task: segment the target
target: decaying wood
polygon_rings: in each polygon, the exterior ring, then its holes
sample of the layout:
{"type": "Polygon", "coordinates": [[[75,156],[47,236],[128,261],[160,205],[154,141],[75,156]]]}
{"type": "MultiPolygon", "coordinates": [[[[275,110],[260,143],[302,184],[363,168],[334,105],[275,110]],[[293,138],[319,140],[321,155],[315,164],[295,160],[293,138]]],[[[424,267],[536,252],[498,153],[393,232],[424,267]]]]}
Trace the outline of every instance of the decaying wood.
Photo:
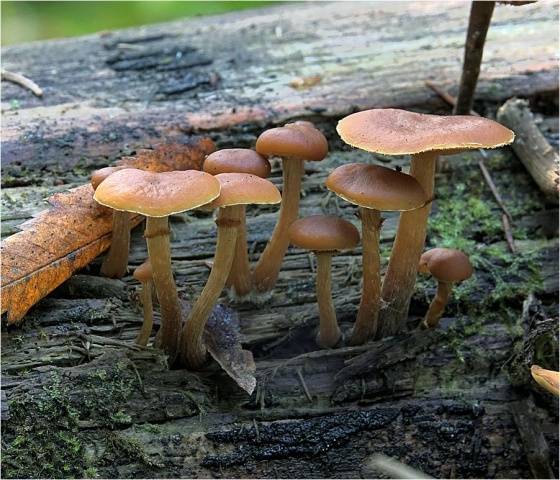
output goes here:
{"type": "Polygon", "coordinates": [[[559,187],[559,159],[558,152],[549,143],[539,129],[536,124],[527,101],[520,99],[514,98],[509,100],[498,109],[497,120],[517,133],[512,147],[539,187],[551,202],[558,203],[559,187]]]}
{"type": "MultiPolygon", "coordinates": [[[[477,173],[477,153],[449,157],[438,178],[433,223],[448,204],[447,192],[464,188],[464,197],[480,201],[473,208],[491,210],[482,224],[475,218],[462,239],[475,245],[473,253],[482,253],[469,291],[451,302],[438,330],[391,338],[363,346],[318,351],[314,341],[318,319],[313,268],[307,252],[290,247],[272,299],[261,306],[221,300],[239,313],[242,345],[254,353],[257,378],[256,391],[249,397],[214,363],[200,374],[169,369],[160,351],[133,345],[142,321],[137,282],[129,275],[118,281],[98,277],[99,259],[30,310],[22,327],[6,327],[2,336],[3,477],[114,477],[370,478],[372,454],[382,453],[432,477],[528,478],[532,467],[510,407],[527,396],[528,382],[512,385],[511,365],[525,373],[526,350],[542,356],[538,335],[530,346],[523,343],[523,300],[531,290],[551,317],[557,309],[558,276],[556,211],[538,209],[542,196],[509,150],[489,153],[494,179],[512,213],[518,253],[511,257],[500,237],[500,209],[477,173]],[[539,281],[527,282],[537,271],[539,281]]],[[[300,215],[337,214],[358,225],[354,206],[328,194],[323,184],[331,169],[348,162],[386,163],[388,159],[342,148],[334,133],[335,117],[368,105],[411,106],[427,112],[443,106],[422,84],[428,72],[457,79],[468,5],[394,4],[355,3],[347,5],[293,5],[84,38],[8,49],[4,58],[36,79],[46,90],[42,101],[8,84],[4,93],[19,101],[19,111],[3,112],[9,125],[1,145],[7,157],[2,195],[3,237],[12,234],[15,226],[42,209],[45,196],[86,182],[91,169],[108,163],[118,155],[170,138],[187,140],[193,127],[208,128],[220,146],[250,146],[266,124],[301,115],[316,121],[329,137],[331,152],[325,160],[306,166],[300,215]],[[321,74],[321,82],[298,91],[289,86],[290,80],[321,74]]],[[[546,96],[556,89],[555,44],[549,45],[556,12],[551,3],[539,2],[524,9],[497,10],[496,52],[489,52],[487,77],[481,78],[481,99],[500,101],[517,92],[546,96]],[[531,45],[519,32],[535,31],[531,45]]],[[[216,228],[210,214],[194,212],[171,217],[173,268],[182,299],[193,300],[200,292],[209,274],[206,264],[214,255],[216,228]]],[[[342,331],[348,335],[354,322],[360,294],[360,253],[361,248],[333,257],[333,298],[342,331]]],[[[253,265],[262,251],[277,219],[274,207],[251,207],[248,211],[248,244],[253,265]]],[[[557,473],[558,407],[547,403],[541,392],[533,391],[550,457],[541,460],[557,473]]],[[[422,283],[412,299],[409,327],[413,331],[425,312],[433,287],[422,283]]],[[[384,268],[399,216],[390,213],[383,224],[381,241],[384,268]]],[[[147,253],[141,230],[133,230],[129,266],[141,265],[147,253]]],[[[390,166],[406,168],[410,160],[395,157],[390,166]]],[[[274,164],[271,180],[280,186],[282,173],[274,164]]],[[[432,224],[430,247],[440,238],[432,224]]]]}

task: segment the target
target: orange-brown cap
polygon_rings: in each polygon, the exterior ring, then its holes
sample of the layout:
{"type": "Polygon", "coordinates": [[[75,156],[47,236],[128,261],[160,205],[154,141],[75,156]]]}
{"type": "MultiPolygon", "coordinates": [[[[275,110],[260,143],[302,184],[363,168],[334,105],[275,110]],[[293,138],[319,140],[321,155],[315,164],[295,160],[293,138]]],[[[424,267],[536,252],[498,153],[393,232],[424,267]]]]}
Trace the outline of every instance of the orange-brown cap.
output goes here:
{"type": "Polygon", "coordinates": [[[367,208],[383,211],[402,211],[413,210],[420,207],[429,201],[423,189],[413,176],[391,169],[375,165],[353,163],[337,167],[328,177],[326,181],[327,188],[349,202],[367,208]]]}
{"type": "Polygon", "coordinates": [[[206,204],[220,195],[220,184],[216,178],[209,174],[201,171],[192,170],[165,172],[149,172],[136,169],[124,169],[114,173],[101,183],[95,192],[94,199],[101,204],[117,210],[132,212],[151,217],[162,217],[196,208],[206,204]]]}
{"type": "Polygon", "coordinates": [[[223,173],[248,173],[262,178],[266,178],[270,175],[271,167],[269,161],[264,158],[253,150],[249,149],[233,148],[235,149],[225,149],[219,150],[207,156],[204,162],[203,169],[204,171],[213,175],[217,175],[223,173]]]}
{"type": "Polygon", "coordinates": [[[100,183],[105,180],[108,176],[121,169],[121,167],[105,167],[100,169],[93,171],[91,175],[91,184],[94,190],[96,190],[100,183]]]}
{"type": "Polygon", "coordinates": [[[214,177],[219,183],[221,187],[220,195],[213,201],[204,207],[204,209],[213,209],[237,205],[258,204],[278,204],[281,200],[281,196],[277,187],[268,180],[259,177],[254,175],[243,173],[222,173],[214,177]]]}
{"type": "Polygon", "coordinates": [[[351,114],[338,122],[337,131],[346,144],[368,151],[390,155],[415,154],[430,151],[461,150],[498,147],[512,143],[514,139],[514,132],[490,119],[474,116],[442,116],[416,113],[398,109],[373,109],[351,114]]]}
{"type": "Polygon", "coordinates": [[[273,128],[265,131],[258,138],[256,144],[256,151],[265,157],[274,156],[285,158],[295,158],[303,160],[315,161],[319,161],[326,157],[328,150],[328,143],[324,135],[309,122],[305,121],[299,121],[294,123],[289,123],[282,127],[273,128]]]}
{"type": "Polygon", "coordinates": [[[291,243],[300,248],[315,251],[337,251],[351,249],[355,247],[360,241],[360,234],[353,224],[339,217],[331,216],[316,215],[295,220],[290,227],[289,234],[291,243]]]}
{"type": "Polygon", "coordinates": [[[539,385],[555,395],[558,396],[560,395],[560,372],[543,369],[543,368],[537,365],[531,365],[531,374],[534,379],[539,385]]]}
{"type": "Polygon", "coordinates": [[[146,282],[152,279],[152,268],[150,260],[148,259],[133,271],[133,277],[140,282],[146,282]]]}
{"type": "Polygon", "coordinates": [[[420,259],[418,270],[421,273],[429,273],[440,282],[459,282],[470,278],[473,272],[473,269],[468,257],[463,252],[454,249],[440,248],[434,248],[423,253],[420,259]]]}

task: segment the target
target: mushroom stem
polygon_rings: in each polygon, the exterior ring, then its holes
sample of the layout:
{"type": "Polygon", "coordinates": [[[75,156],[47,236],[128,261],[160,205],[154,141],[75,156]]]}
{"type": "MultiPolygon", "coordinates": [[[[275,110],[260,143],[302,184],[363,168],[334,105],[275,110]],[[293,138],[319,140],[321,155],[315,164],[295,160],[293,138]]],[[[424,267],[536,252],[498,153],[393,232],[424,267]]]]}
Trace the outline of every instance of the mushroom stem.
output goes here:
{"type": "Polygon", "coordinates": [[[447,304],[452,290],[452,284],[450,283],[439,281],[436,294],[430,305],[422,323],[422,328],[433,328],[437,326],[447,304]]]}
{"type": "Polygon", "coordinates": [[[182,314],[176,286],[171,269],[171,256],[170,249],[168,217],[146,217],[145,236],[150,260],[152,267],[152,276],[160,306],[161,318],[161,328],[157,340],[163,349],[170,357],[170,364],[174,361],[176,357],[182,314]]]}
{"type": "Polygon", "coordinates": [[[205,363],[206,357],[206,348],[203,342],[204,329],[208,319],[226,283],[232,264],[235,251],[237,232],[240,225],[241,211],[244,207],[239,205],[220,208],[217,215],[216,223],[218,227],[216,249],[212,268],[206,284],[201,294],[192,308],[183,329],[181,341],[182,345],[181,352],[183,359],[188,366],[194,369],[200,368],[205,363]]]}
{"type": "Polygon", "coordinates": [[[380,212],[377,210],[360,207],[360,213],[362,225],[362,258],[363,280],[361,300],[355,324],[349,341],[349,345],[359,345],[364,343],[376,334],[378,326],[378,321],[381,285],[380,274],[379,233],[381,222],[380,212]]]}
{"type": "MultiPolygon", "coordinates": [[[[418,209],[401,213],[399,223],[382,289],[383,308],[380,313],[380,337],[394,335],[403,329],[406,323],[410,301],[414,288],[419,260],[423,250],[425,242],[428,217],[431,209],[431,201],[424,206],[418,209]]],[[[433,198],[435,166],[438,155],[437,151],[416,154],[412,156],[410,174],[420,183],[428,198],[433,198]]]]}
{"type": "Polygon", "coordinates": [[[102,275],[111,278],[122,278],[126,273],[128,265],[129,248],[130,240],[130,223],[131,213],[122,211],[114,211],[112,221],[112,235],[110,248],[108,253],[104,260],[100,270],[102,275]]]}
{"type": "Polygon", "coordinates": [[[300,199],[301,181],[304,170],[302,160],[290,159],[282,161],[283,175],[283,182],[281,206],[277,222],[271,237],[265,249],[261,255],[255,268],[253,275],[253,282],[258,292],[266,292],[271,290],[276,283],[285,253],[289,245],[289,235],[288,230],[290,226],[299,216],[299,205],[300,199]]]}
{"type": "Polygon", "coordinates": [[[317,338],[317,344],[323,348],[332,348],[337,344],[341,336],[340,328],[339,329],[332,297],[331,284],[331,264],[332,252],[315,252],[317,260],[316,292],[320,319],[319,332],[317,338]]]}
{"type": "Polygon", "coordinates": [[[240,208],[240,226],[238,230],[236,242],[235,253],[230,274],[227,281],[226,286],[231,286],[237,296],[242,297],[249,294],[252,289],[252,281],[249,262],[246,229],[246,208],[243,204],[240,208]]]}
{"type": "Polygon", "coordinates": [[[140,331],[136,339],[136,343],[139,345],[146,346],[150,337],[153,326],[153,315],[152,292],[152,281],[149,280],[142,283],[141,298],[143,309],[143,323],[140,331]]]}
{"type": "Polygon", "coordinates": [[[472,109],[474,96],[479,75],[481,62],[487,33],[491,20],[495,4],[495,1],[472,1],[468,29],[465,45],[464,60],[457,100],[453,112],[456,115],[469,115],[472,109]]]}

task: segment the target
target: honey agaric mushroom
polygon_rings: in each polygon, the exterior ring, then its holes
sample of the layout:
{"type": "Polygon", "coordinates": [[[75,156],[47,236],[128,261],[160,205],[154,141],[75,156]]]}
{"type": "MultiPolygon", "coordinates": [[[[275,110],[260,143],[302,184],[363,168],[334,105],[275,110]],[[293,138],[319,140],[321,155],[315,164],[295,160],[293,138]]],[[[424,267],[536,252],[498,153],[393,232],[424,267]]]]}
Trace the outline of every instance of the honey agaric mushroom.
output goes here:
{"type": "Polygon", "coordinates": [[[531,365],[531,374],[533,378],[538,384],[549,392],[557,396],[560,396],[560,372],[543,369],[543,368],[537,365],[531,365]]]}
{"type": "Polygon", "coordinates": [[[270,129],[262,133],[257,140],[256,145],[257,152],[266,157],[280,157],[282,161],[283,176],[282,199],[280,210],[277,222],[271,237],[255,268],[253,276],[254,285],[257,291],[263,293],[272,290],[276,283],[285,253],[289,245],[289,237],[288,230],[290,226],[299,216],[299,208],[301,181],[304,171],[304,161],[320,161],[328,154],[328,144],[324,135],[309,122],[299,121],[281,127],[270,129]]]}
{"type": "Polygon", "coordinates": [[[432,275],[438,282],[437,292],[431,303],[422,323],[422,328],[433,328],[437,326],[449,299],[452,289],[453,284],[470,278],[473,272],[472,266],[467,255],[458,250],[443,248],[435,248],[425,252],[421,257],[418,267],[418,272],[432,275]]]}
{"type": "Polygon", "coordinates": [[[376,334],[381,297],[380,261],[379,248],[379,232],[381,224],[380,211],[407,211],[422,207],[429,199],[418,182],[410,175],[380,166],[354,163],[338,167],[328,177],[326,183],[327,188],[343,199],[353,204],[358,205],[362,224],[363,266],[363,280],[361,301],[356,321],[349,343],[353,345],[362,344],[376,334]]]}
{"type": "MultiPolygon", "coordinates": [[[[248,149],[222,149],[211,154],[205,159],[203,170],[213,175],[224,173],[245,173],[255,175],[262,178],[268,178],[271,169],[270,163],[255,151],[248,149]]],[[[247,296],[252,291],[252,280],[249,262],[247,241],[246,220],[246,209],[243,205],[240,219],[241,225],[238,231],[236,243],[236,252],[234,257],[231,271],[225,286],[232,286],[234,293],[241,298],[247,296]]]]}
{"type": "Polygon", "coordinates": [[[141,293],[141,300],[143,308],[143,323],[140,331],[136,339],[136,343],[143,346],[146,346],[151,334],[153,323],[153,315],[152,292],[153,285],[152,278],[152,269],[150,261],[147,260],[136,268],[132,276],[142,284],[141,293]]]}
{"type": "Polygon", "coordinates": [[[168,215],[197,208],[208,203],[220,195],[220,183],[213,176],[204,172],[191,170],[155,173],[134,169],[123,169],[111,175],[99,185],[94,196],[96,202],[117,210],[141,214],[146,216],[146,226],[144,235],[146,239],[149,257],[153,273],[153,280],[161,310],[161,330],[158,336],[158,342],[173,362],[176,356],[182,316],[181,308],[171,268],[168,215]]]}
{"type": "MultiPolygon", "coordinates": [[[[337,131],[343,140],[350,145],[371,152],[389,155],[412,155],[410,173],[420,184],[429,198],[434,196],[434,177],[436,161],[439,155],[445,155],[471,149],[494,148],[510,144],[514,138],[514,133],[496,122],[485,118],[469,116],[441,116],[415,113],[397,109],[373,109],[349,115],[338,123],[337,131]]],[[[418,264],[425,242],[427,221],[431,207],[431,202],[422,208],[413,211],[401,213],[397,232],[382,289],[383,308],[380,313],[380,326],[382,335],[390,335],[402,330],[406,322],[410,300],[414,287],[418,264]]]]}
{"type": "MultiPolygon", "coordinates": [[[[112,235],[110,248],[102,264],[100,271],[102,275],[111,278],[122,278],[127,272],[130,243],[130,224],[131,214],[128,212],[123,212],[114,210],[112,220],[112,235]]],[[[94,171],[91,176],[91,184],[94,190],[110,175],[123,168],[121,167],[107,167],[94,171]]]]}
{"type": "Polygon", "coordinates": [[[320,321],[319,330],[317,337],[317,344],[324,348],[332,348],[339,342],[341,334],[337,321],[335,308],[333,304],[331,286],[331,263],[332,255],[342,250],[352,249],[359,243],[360,235],[357,229],[349,221],[333,216],[316,215],[296,220],[289,229],[291,243],[300,248],[313,251],[317,259],[316,290],[320,321]]]}
{"type": "Polygon", "coordinates": [[[203,333],[208,318],[224,287],[232,266],[237,236],[237,232],[241,225],[242,212],[247,204],[274,204],[279,203],[281,199],[280,192],[271,182],[251,174],[237,173],[223,173],[215,176],[221,187],[220,196],[203,208],[206,209],[218,209],[216,224],[218,229],[215,255],[211,271],[205,287],[190,312],[183,330],[181,340],[182,347],[181,352],[183,360],[188,366],[194,369],[200,368],[204,364],[206,357],[206,348],[203,342],[203,333]]]}

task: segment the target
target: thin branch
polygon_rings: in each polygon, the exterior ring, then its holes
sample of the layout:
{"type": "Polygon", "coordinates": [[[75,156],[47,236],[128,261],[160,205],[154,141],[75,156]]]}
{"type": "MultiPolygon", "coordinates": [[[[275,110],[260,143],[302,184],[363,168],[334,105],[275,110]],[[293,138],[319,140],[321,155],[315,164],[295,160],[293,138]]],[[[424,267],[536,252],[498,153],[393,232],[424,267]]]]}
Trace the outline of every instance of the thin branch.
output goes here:
{"type": "Polygon", "coordinates": [[[0,74],[2,80],[8,81],[19,85],[26,89],[30,90],[34,94],[39,97],[43,97],[43,90],[32,80],[28,78],[23,75],[5,70],[6,69],[1,69],[0,74]]]}

